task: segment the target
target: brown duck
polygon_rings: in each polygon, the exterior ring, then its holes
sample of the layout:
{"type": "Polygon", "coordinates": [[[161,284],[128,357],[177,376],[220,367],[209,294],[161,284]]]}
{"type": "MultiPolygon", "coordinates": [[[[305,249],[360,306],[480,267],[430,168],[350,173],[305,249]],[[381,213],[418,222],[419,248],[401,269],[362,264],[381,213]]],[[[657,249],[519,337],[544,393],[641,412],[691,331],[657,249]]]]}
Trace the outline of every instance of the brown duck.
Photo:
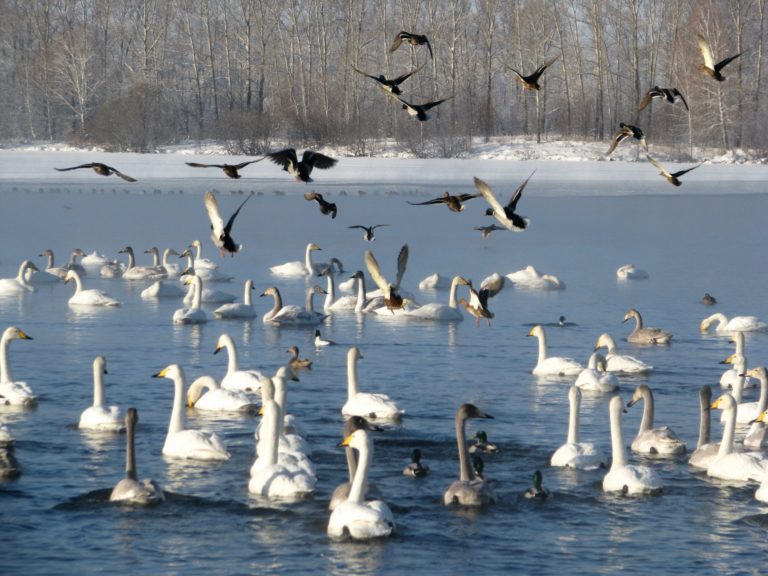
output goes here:
{"type": "Polygon", "coordinates": [[[644,109],[650,104],[652,100],[657,98],[665,100],[669,103],[674,104],[677,100],[681,100],[687,111],[689,110],[687,103],[681,92],[675,88],[662,88],[655,86],[649,90],[641,101],[637,111],[641,111],[644,109]]]}
{"type": "Polygon", "coordinates": [[[426,45],[430,54],[430,58],[433,58],[433,52],[429,41],[426,35],[413,34],[405,31],[401,31],[395,37],[389,49],[390,53],[398,49],[402,43],[413,45],[411,46],[426,45]]]}
{"type": "Polygon", "coordinates": [[[465,207],[463,203],[473,198],[477,198],[480,194],[470,194],[466,193],[457,195],[452,195],[445,191],[443,196],[423,202],[415,202],[406,201],[412,205],[424,205],[445,204],[451,211],[458,212],[464,211],[465,207]]]}
{"type": "Polygon", "coordinates": [[[679,186],[683,183],[679,179],[681,176],[697,168],[703,164],[701,163],[690,168],[673,173],[668,172],[661,164],[649,155],[646,155],[648,161],[658,169],[660,170],[660,175],[664,177],[669,182],[675,186],[679,186]]]}
{"type": "Polygon", "coordinates": [[[91,168],[98,174],[104,176],[109,176],[113,174],[118,176],[124,180],[130,182],[136,182],[137,180],[119,171],[112,167],[102,163],[88,163],[72,167],[64,168],[54,168],[58,171],[67,171],[84,168],[91,168]]]}
{"type": "Polygon", "coordinates": [[[250,164],[264,160],[261,158],[256,160],[248,161],[238,164],[207,164],[190,162],[186,162],[187,165],[191,167],[203,168],[210,167],[214,167],[222,169],[227,176],[234,179],[239,179],[241,176],[238,171],[250,164]]]}
{"type": "Polygon", "coordinates": [[[725,81],[725,77],[721,74],[721,70],[728,64],[735,59],[739,57],[741,53],[726,58],[715,64],[713,54],[708,42],[704,36],[700,34],[698,36],[698,44],[704,63],[699,65],[699,70],[706,74],[715,80],[721,82],[725,81]]]}
{"type": "Polygon", "coordinates": [[[526,76],[513,68],[509,67],[507,68],[516,74],[517,79],[525,89],[538,91],[540,88],[538,81],[541,76],[548,67],[557,60],[559,56],[555,56],[546,61],[545,63],[540,66],[531,74],[526,76]]]}
{"type": "Polygon", "coordinates": [[[608,156],[612,153],[621,142],[630,137],[631,137],[637,140],[642,144],[646,151],[648,151],[647,143],[645,139],[644,132],[639,128],[635,126],[622,123],[620,123],[620,128],[613,136],[612,142],[610,147],[606,154],[608,156]]]}

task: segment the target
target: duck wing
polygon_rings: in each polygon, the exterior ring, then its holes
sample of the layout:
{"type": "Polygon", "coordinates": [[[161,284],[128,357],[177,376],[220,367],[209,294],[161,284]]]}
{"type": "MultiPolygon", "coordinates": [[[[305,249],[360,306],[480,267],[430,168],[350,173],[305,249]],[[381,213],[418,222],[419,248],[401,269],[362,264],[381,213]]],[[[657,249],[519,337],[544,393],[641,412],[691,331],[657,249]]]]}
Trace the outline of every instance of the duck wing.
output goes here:
{"type": "Polygon", "coordinates": [[[282,150],[265,155],[274,163],[279,165],[286,170],[290,166],[295,166],[298,162],[296,151],[292,148],[282,150]]]}
{"type": "Polygon", "coordinates": [[[512,230],[513,226],[510,220],[506,216],[504,209],[498,201],[492,191],[489,185],[481,179],[474,177],[474,182],[477,189],[486,200],[492,208],[494,217],[508,230],[512,230]]]}
{"type": "Polygon", "coordinates": [[[711,49],[706,39],[700,33],[698,36],[698,44],[704,63],[705,67],[714,71],[715,69],[715,65],[711,49]]]}
{"type": "Polygon", "coordinates": [[[523,183],[519,185],[515,192],[514,192],[507,205],[507,209],[508,207],[514,213],[517,204],[521,197],[524,189],[531,178],[535,174],[536,170],[534,170],[531,174],[523,183]]]}
{"type": "Polygon", "coordinates": [[[305,150],[302,159],[302,163],[320,169],[329,169],[336,165],[337,159],[332,158],[323,154],[309,150],[305,150]]]}
{"type": "Polygon", "coordinates": [[[678,178],[683,175],[701,166],[704,163],[701,163],[697,165],[687,169],[676,172],[671,174],[673,177],[678,178]]]}
{"type": "Polygon", "coordinates": [[[210,191],[206,191],[204,198],[204,202],[209,219],[211,223],[212,235],[220,239],[225,231],[225,226],[223,220],[220,215],[218,204],[214,193],[210,191]]]}
{"type": "Polygon", "coordinates": [[[728,64],[732,61],[737,58],[742,54],[740,53],[735,55],[724,59],[715,65],[714,68],[715,71],[718,72],[728,64]]]}
{"type": "Polygon", "coordinates": [[[371,251],[367,250],[365,253],[364,260],[368,271],[375,284],[378,286],[385,298],[389,298],[390,292],[390,286],[388,282],[381,273],[379,265],[375,257],[371,251]]]}
{"type": "Polygon", "coordinates": [[[230,234],[234,221],[237,216],[242,208],[245,204],[253,195],[253,193],[249,194],[245,199],[230,217],[225,227],[224,228],[224,232],[228,235],[230,234]]]}
{"type": "Polygon", "coordinates": [[[668,177],[672,176],[661,164],[652,157],[650,155],[646,155],[647,158],[650,163],[656,167],[660,171],[663,176],[668,177]]]}
{"type": "Polygon", "coordinates": [[[397,264],[397,271],[396,278],[395,287],[399,289],[401,282],[405,272],[409,255],[409,251],[408,244],[404,244],[400,251],[398,255],[397,264]]]}
{"type": "Polygon", "coordinates": [[[121,172],[110,166],[104,165],[110,172],[116,175],[122,179],[129,182],[135,182],[138,181],[134,178],[121,172]]]}

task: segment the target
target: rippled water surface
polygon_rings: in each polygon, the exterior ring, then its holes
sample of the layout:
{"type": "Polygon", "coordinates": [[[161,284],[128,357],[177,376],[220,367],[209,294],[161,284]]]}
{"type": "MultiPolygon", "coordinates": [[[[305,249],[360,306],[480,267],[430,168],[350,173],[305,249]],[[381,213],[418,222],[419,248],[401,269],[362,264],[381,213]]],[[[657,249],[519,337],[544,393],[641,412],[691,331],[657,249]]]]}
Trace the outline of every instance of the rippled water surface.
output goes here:
{"type": "MultiPolygon", "coordinates": [[[[307,241],[320,244],[319,258],[340,257],[350,274],[363,266],[363,251],[371,246],[387,275],[393,276],[397,250],[408,241],[411,255],[404,283],[422,301],[447,300],[447,292],[418,293],[417,282],[432,272],[481,279],[495,271],[505,274],[531,264],[564,280],[566,291],[543,293],[507,289],[492,300],[493,323],[408,323],[336,314],[320,328],[339,345],[315,351],[310,330],[263,326],[260,317],[272,304],[256,297],[259,318],[252,322],[216,321],[197,327],[171,325],[177,301],[145,302],[138,296],[145,283],[86,278],[124,302],[121,308],[84,312],[69,309],[70,285],[48,286],[22,298],[0,298],[0,326],[19,325],[35,339],[11,343],[14,374],[41,395],[37,408],[23,412],[0,406],[0,416],[17,438],[15,453],[24,471],[20,479],[0,483],[0,572],[5,574],[125,572],[151,574],[284,573],[405,574],[418,570],[434,573],[640,574],[757,572],[765,563],[768,509],[753,499],[756,486],[726,487],[692,472],[684,459],[646,461],[663,477],[664,493],[647,499],[605,496],[600,488],[604,471],[578,472],[549,468],[549,455],[566,440],[568,379],[542,380],[530,374],[537,357],[534,338],[526,338],[530,323],[551,323],[563,314],[576,326],[547,328],[551,353],[587,361],[600,332],[613,333],[621,348],[657,367],[648,378],[622,378],[621,395],[626,402],[639,381],[648,383],[656,394],[656,423],[669,425],[694,448],[698,431],[698,388],[711,383],[717,394],[722,361],[733,351],[726,337],[699,335],[698,324],[711,311],[698,302],[706,291],[716,296],[723,313],[768,316],[765,294],[768,196],[754,192],[754,183],[723,182],[721,193],[698,194],[695,185],[648,195],[638,188],[616,198],[609,183],[583,182],[576,197],[567,181],[531,182],[519,210],[533,221],[525,234],[495,233],[485,241],[471,227],[488,223],[479,199],[459,215],[440,207],[408,206],[443,192],[436,187],[389,186],[373,194],[318,185],[339,205],[339,217],[333,221],[297,195],[305,189],[279,179],[262,187],[241,213],[233,234],[246,248],[233,259],[219,259],[209,239],[201,192],[178,183],[130,188],[91,177],[54,185],[50,182],[0,183],[0,277],[13,277],[20,262],[52,247],[61,263],[75,246],[114,257],[126,243],[135,246],[141,264],[149,246],[182,248],[195,237],[236,281],[215,286],[241,297],[243,280],[253,278],[257,294],[277,283],[287,302],[302,303],[306,281],[271,278],[267,266],[302,258],[307,241]],[[204,373],[223,377],[227,359],[213,353],[218,336],[226,331],[235,339],[244,366],[272,372],[287,360],[286,348],[295,343],[315,365],[290,387],[289,411],[298,417],[313,448],[318,477],[316,496],[301,503],[268,505],[248,497],[247,480],[254,453],[255,417],[208,417],[190,410],[188,423],[220,432],[233,456],[222,465],[167,461],[161,455],[172,399],[172,383],[150,377],[171,362],[183,365],[190,380],[204,373]],[[359,345],[361,388],[391,394],[408,412],[400,427],[376,434],[372,478],[393,510],[398,528],[392,539],[370,543],[332,542],[326,535],[328,495],[346,476],[340,410],[346,395],[346,351],[359,345]],[[123,408],[138,408],[137,458],[140,476],[155,478],[172,496],[161,505],[144,509],[108,504],[109,491],[123,475],[124,436],[83,434],[74,427],[92,395],[91,362],[99,353],[108,359],[107,400],[123,408]],[[486,476],[496,482],[499,504],[479,512],[443,507],[441,493],[458,474],[452,415],[462,402],[473,402],[496,418],[480,424],[502,451],[485,459],[486,476]],[[630,329],[620,321],[628,307],[639,308],[648,323],[675,333],[671,347],[636,348],[621,340],[630,329]],[[415,446],[433,470],[426,479],[413,481],[400,474],[415,446]],[[536,468],[554,495],[545,502],[529,502],[521,496],[536,468]],[[618,283],[615,269],[631,262],[651,273],[648,280],[618,283]],[[348,225],[388,223],[370,246],[348,225]]],[[[581,436],[609,450],[608,397],[584,397],[581,436]]],[[[211,179],[203,183],[219,187],[222,211],[229,214],[243,197],[226,193],[253,187],[211,179]]],[[[747,336],[747,355],[751,365],[768,362],[768,334],[747,336]]],[[[627,444],[639,424],[642,406],[635,406],[623,419],[627,444]]],[[[510,194],[516,182],[506,182],[499,195],[510,194]]]]}

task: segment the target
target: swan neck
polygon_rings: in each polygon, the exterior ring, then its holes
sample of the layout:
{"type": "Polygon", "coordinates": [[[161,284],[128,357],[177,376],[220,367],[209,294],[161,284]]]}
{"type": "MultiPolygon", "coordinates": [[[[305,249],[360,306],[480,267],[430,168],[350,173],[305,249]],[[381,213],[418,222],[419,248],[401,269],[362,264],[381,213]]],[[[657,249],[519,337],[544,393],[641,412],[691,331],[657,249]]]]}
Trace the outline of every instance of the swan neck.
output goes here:
{"type": "Polygon", "coordinates": [[[314,270],[311,258],[312,249],[309,245],[306,250],[305,257],[305,265],[307,274],[312,275],[314,274],[314,270]]]}
{"type": "Polygon", "coordinates": [[[10,343],[10,339],[4,335],[0,341],[0,384],[6,384],[14,381],[9,362],[8,353],[10,343]]]}
{"type": "Polygon", "coordinates": [[[336,298],[335,293],[335,283],[332,272],[327,275],[327,292],[324,303],[324,307],[326,310],[330,308],[334,302],[336,298]]]}
{"type": "Polygon", "coordinates": [[[305,300],[305,310],[311,313],[314,310],[313,305],[314,287],[310,287],[307,292],[305,300]]]}
{"type": "Polygon", "coordinates": [[[571,394],[569,400],[569,421],[567,443],[571,444],[575,444],[579,442],[579,416],[580,400],[578,394],[571,394]]]}
{"type": "Polygon", "coordinates": [[[348,399],[352,399],[358,392],[357,365],[357,354],[349,354],[347,363],[348,381],[348,399]]]}
{"type": "Polygon", "coordinates": [[[135,460],[135,422],[133,418],[127,418],[126,437],[126,466],[125,470],[127,479],[131,480],[138,481],[138,477],[135,460]]]}
{"type": "Polygon", "coordinates": [[[736,414],[737,406],[735,401],[725,409],[725,421],[722,439],[718,452],[718,458],[730,454],[733,450],[733,446],[736,422],[736,414]]]}
{"type": "Polygon", "coordinates": [[[738,375],[736,380],[732,387],[731,394],[736,404],[741,403],[742,399],[743,390],[745,382],[745,377],[741,376],[744,372],[744,365],[736,364],[734,370],[738,375]]]}
{"type": "Polygon", "coordinates": [[[149,253],[151,253],[153,260],[153,267],[158,267],[160,264],[160,260],[158,250],[154,249],[149,253]]]}
{"type": "Polygon", "coordinates": [[[358,459],[356,451],[353,448],[347,447],[345,448],[350,484],[353,481],[356,473],[358,463],[358,459]]]}
{"type": "Polygon", "coordinates": [[[202,260],[202,243],[197,241],[194,245],[195,249],[195,255],[196,253],[195,259],[198,260],[202,260]]]}
{"type": "Polygon", "coordinates": [[[75,271],[71,271],[71,275],[74,279],[75,285],[75,294],[79,293],[83,290],[82,280],[79,274],[75,271]]]}
{"type": "Polygon", "coordinates": [[[700,448],[705,445],[710,443],[711,427],[711,412],[709,409],[709,403],[706,398],[702,396],[701,399],[699,436],[697,444],[697,448],[700,448]]]}
{"type": "Polygon", "coordinates": [[[365,306],[366,302],[366,290],[365,281],[363,275],[357,279],[357,299],[355,308],[355,312],[362,312],[365,306]]]}
{"type": "Polygon", "coordinates": [[[238,371],[239,369],[238,353],[234,343],[228,338],[223,342],[228,354],[228,374],[230,374],[238,371]]]}
{"type": "Polygon", "coordinates": [[[760,383],[760,394],[758,402],[758,412],[761,413],[768,408],[768,381],[765,377],[761,376],[759,377],[760,383]]]}
{"type": "Polygon", "coordinates": [[[275,401],[267,402],[262,428],[264,435],[262,439],[266,452],[259,456],[265,459],[266,466],[273,466],[277,464],[278,458],[279,431],[280,421],[280,410],[275,401]]]}
{"type": "Polygon", "coordinates": [[[620,401],[617,403],[613,403],[611,407],[610,416],[611,437],[612,451],[612,463],[611,470],[618,469],[627,465],[625,446],[621,424],[621,415],[622,405],[620,401]]]}
{"type": "Polygon", "coordinates": [[[650,389],[645,389],[643,392],[643,402],[644,404],[643,413],[640,425],[640,433],[653,428],[655,411],[654,401],[652,393],[650,389]]]}
{"type": "Polygon", "coordinates": [[[184,408],[184,393],[185,383],[183,374],[179,374],[174,379],[174,392],[173,407],[167,435],[166,442],[175,434],[184,430],[186,422],[184,408]]]}
{"type": "Polygon", "coordinates": [[[465,435],[465,431],[466,419],[459,415],[457,415],[455,421],[455,428],[458,448],[460,469],[460,480],[464,482],[469,482],[475,479],[475,475],[470,463],[469,451],[468,448],[465,435]]]}
{"type": "Polygon", "coordinates": [[[101,407],[105,404],[103,373],[104,375],[103,367],[99,362],[95,362],[93,368],[94,392],[93,407],[101,407]]]}
{"type": "Polygon", "coordinates": [[[195,289],[192,306],[193,309],[197,309],[201,308],[202,300],[202,281],[199,277],[195,276],[193,280],[193,284],[195,289]]]}
{"type": "Polygon", "coordinates": [[[369,435],[365,432],[366,443],[358,450],[358,459],[357,468],[353,477],[348,499],[347,501],[359,504],[363,502],[363,496],[364,490],[367,485],[370,465],[373,454],[373,444],[369,435]]]}
{"type": "MultiPolygon", "coordinates": [[[[285,384],[285,379],[279,376],[275,376],[273,379],[274,387],[274,395],[273,399],[277,406],[279,411],[278,422],[282,423],[284,421],[286,410],[287,387],[285,384]]],[[[278,435],[280,432],[280,427],[278,430],[278,435]]]]}
{"type": "Polygon", "coordinates": [[[456,295],[459,283],[459,277],[454,277],[451,284],[449,295],[449,307],[453,308],[457,308],[457,300],[456,295]]]}
{"type": "Polygon", "coordinates": [[[128,250],[127,253],[128,260],[127,269],[132,269],[135,265],[135,259],[134,254],[132,250],[128,250]]]}
{"type": "Polygon", "coordinates": [[[547,358],[547,349],[546,336],[542,329],[537,333],[538,345],[538,364],[543,363],[547,358]]]}
{"type": "Polygon", "coordinates": [[[50,269],[55,267],[54,266],[54,256],[53,252],[49,252],[47,255],[47,263],[46,268],[50,269]]]}
{"type": "Polygon", "coordinates": [[[245,282],[243,301],[245,306],[252,306],[252,283],[250,280],[245,282]]]}

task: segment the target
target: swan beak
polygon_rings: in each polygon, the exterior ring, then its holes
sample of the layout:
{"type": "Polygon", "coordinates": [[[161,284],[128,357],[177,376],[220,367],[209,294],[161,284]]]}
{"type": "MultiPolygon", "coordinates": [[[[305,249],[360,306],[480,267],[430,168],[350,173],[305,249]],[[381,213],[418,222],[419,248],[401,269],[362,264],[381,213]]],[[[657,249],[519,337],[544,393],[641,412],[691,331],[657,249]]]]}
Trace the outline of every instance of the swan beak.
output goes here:
{"type": "Polygon", "coordinates": [[[534,331],[535,327],[531,329],[527,335],[529,337],[534,336],[534,331]]]}
{"type": "Polygon", "coordinates": [[[217,344],[217,345],[214,351],[214,355],[218,354],[222,348],[222,346],[221,346],[217,344]]]}
{"type": "Polygon", "coordinates": [[[259,409],[257,413],[258,415],[263,417],[264,415],[264,406],[262,405],[259,409]]]}
{"type": "Polygon", "coordinates": [[[626,407],[629,408],[633,406],[637,401],[635,398],[633,398],[627,403],[626,407]]]}
{"type": "Polygon", "coordinates": [[[19,330],[18,333],[18,338],[21,339],[32,340],[33,338],[21,330],[19,330]]]}
{"type": "Polygon", "coordinates": [[[189,408],[193,408],[195,404],[191,399],[189,400],[188,401],[188,406],[189,408]]]}
{"type": "Polygon", "coordinates": [[[719,406],[720,402],[720,398],[719,398],[713,402],[709,407],[710,410],[717,409],[719,406]]]}
{"type": "Polygon", "coordinates": [[[351,434],[346,437],[345,437],[343,441],[337,444],[336,447],[344,447],[348,446],[351,441],[353,435],[351,434]]]}
{"type": "Polygon", "coordinates": [[[167,371],[167,367],[152,376],[154,378],[162,378],[166,376],[167,371]]]}
{"type": "Polygon", "coordinates": [[[734,355],[732,355],[719,363],[721,364],[733,364],[734,359],[734,355]]]}
{"type": "Polygon", "coordinates": [[[701,333],[706,333],[708,330],[708,326],[707,326],[703,323],[701,323],[699,328],[701,333]]]}

